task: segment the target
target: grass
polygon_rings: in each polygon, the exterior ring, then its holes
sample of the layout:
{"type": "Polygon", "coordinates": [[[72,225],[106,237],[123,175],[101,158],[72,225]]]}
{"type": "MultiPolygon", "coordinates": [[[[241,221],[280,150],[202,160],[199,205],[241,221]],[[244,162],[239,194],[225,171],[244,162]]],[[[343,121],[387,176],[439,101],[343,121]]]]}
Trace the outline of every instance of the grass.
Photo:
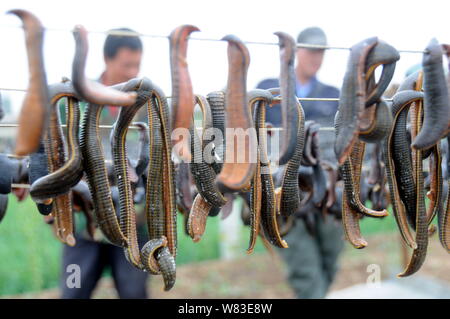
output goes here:
{"type": "Polygon", "coordinates": [[[42,216],[39,214],[33,202],[29,199],[19,204],[14,196],[10,195],[8,209],[5,217],[0,226],[0,257],[2,261],[0,264],[0,295],[7,294],[20,293],[28,291],[33,291],[56,286],[59,272],[60,244],[54,237],[50,227],[44,223],[42,216]]]}
{"type": "Polygon", "coordinates": [[[360,224],[361,228],[361,233],[365,235],[369,235],[383,233],[390,233],[396,231],[397,227],[394,216],[392,214],[389,210],[389,216],[382,218],[374,218],[366,217],[362,219],[360,224]]]}

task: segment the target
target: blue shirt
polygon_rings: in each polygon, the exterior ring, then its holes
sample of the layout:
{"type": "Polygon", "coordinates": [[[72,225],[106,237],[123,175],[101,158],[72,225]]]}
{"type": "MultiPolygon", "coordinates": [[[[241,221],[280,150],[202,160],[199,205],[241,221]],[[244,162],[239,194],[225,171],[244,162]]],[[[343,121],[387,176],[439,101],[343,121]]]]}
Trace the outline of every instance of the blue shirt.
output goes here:
{"type": "Polygon", "coordinates": [[[297,97],[302,98],[308,97],[314,86],[317,81],[316,77],[312,77],[306,84],[301,84],[296,78],[296,93],[297,97]]]}
{"type": "MultiPolygon", "coordinates": [[[[338,108],[338,102],[334,101],[333,102],[325,101],[301,101],[302,106],[304,111],[306,120],[313,120],[322,126],[333,126],[334,120],[334,116],[338,108]]],[[[328,98],[339,98],[339,90],[331,86],[321,83],[315,76],[306,84],[302,85],[296,81],[296,95],[301,98],[307,97],[328,98]]],[[[266,121],[271,123],[275,127],[281,127],[281,113],[279,108],[275,107],[268,107],[266,113],[266,121]]],[[[277,78],[272,78],[261,81],[257,86],[257,88],[266,89],[279,87],[279,82],[277,78]]]]}

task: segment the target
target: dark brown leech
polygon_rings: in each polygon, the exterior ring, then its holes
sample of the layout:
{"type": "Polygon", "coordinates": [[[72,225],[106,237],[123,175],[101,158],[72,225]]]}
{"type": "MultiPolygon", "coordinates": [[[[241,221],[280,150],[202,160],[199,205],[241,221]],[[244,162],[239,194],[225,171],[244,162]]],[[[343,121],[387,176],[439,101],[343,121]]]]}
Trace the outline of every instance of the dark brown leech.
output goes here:
{"type": "Polygon", "coordinates": [[[367,89],[368,93],[366,99],[366,108],[378,102],[389,85],[395,71],[396,62],[401,58],[398,52],[395,48],[383,41],[379,41],[376,46],[372,49],[367,58],[366,65],[366,81],[368,82],[367,89]],[[383,69],[378,82],[379,83],[375,83],[375,70],[379,65],[383,65],[383,69]]]}
{"type": "Polygon", "coordinates": [[[193,197],[191,185],[193,184],[192,178],[190,173],[189,164],[184,162],[180,162],[175,166],[176,176],[176,183],[177,187],[176,191],[177,195],[177,208],[185,217],[189,215],[189,212],[192,207],[193,203],[193,197]]]}
{"type": "Polygon", "coordinates": [[[163,236],[158,239],[152,239],[145,244],[142,249],[142,257],[144,261],[144,264],[149,265],[149,269],[145,269],[151,274],[162,274],[165,286],[164,289],[166,291],[170,290],[175,284],[176,274],[176,266],[174,257],[170,253],[169,249],[167,247],[167,239],[163,236]]]}
{"type": "Polygon", "coordinates": [[[262,191],[261,200],[261,225],[265,236],[270,243],[281,248],[287,248],[288,244],[281,237],[277,220],[277,211],[276,198],[273,180],[270,170],[270,162],[267,155],[267,133],[265,129],[265,111],[266,105],[270,103],[272,99],[272,95],[269,91],[259,90],[254,90],[250,92],[250,97],[254,95],[260,95],[265,98],[257,97],[259,98],[250,99],[250,105],[253,105],[255,126],[259,145],[259,151],[261,170],[261,187],[262,191]]]}
{"type": "Polygon", "coordinates": [[[391,113],[387,104],[384,100],[380,100],[378,103],[374,104],[375,110],[375,116],[371,125],[371,127],[368,131],[359,133],[359,139],[367,143],[374,143],[378,142],[382,140],[389,134],[392,124],[393,119],[391,113]]]}
{"type": "Polygon", "coordinates": [[[384,217],[388,215],[387,210],[378,211],[365,207],[361,201],[360,196],[360,184],[362,165],[365,149],[365,143],[358,140],[354,145],[350,156],[343,166],[340,167],[341,173],[344,183],[345,196],[347,197],[347,204],[354,210],[364,215],[372,217],[384,217]]]}
{"type": "Polygon", "coordinates": [[[225,93],[222,91],[216,91],[208,94],[207,97],[211,110],[213,124],[214,130],[214,152],[218,159],[211,164],[216,174],[219,174],[222,168],[223,164],[226,154],[225,141],[226,137],[225,126],[225,93]],[[217,135],[221,134],[221,136],[215,136],[217,135]]]}
{"type": "Polygon", "coordinates": [[[139,151],[138,160],[135,168],[136,174],[139,178],[143,174],[147,168],[149,164],[149,155],[150,149],[149,151],[150,146],[149,145],[150,141],[149,133],[149,129],[147,124],[143,122],[134,122],[133,125],[138,127],[139,131],[140,150],[139,151]]]}
{"type": "MultiPolygon", "coordinates": [[[[48,170],[48,166],[47,157],[45,153],[45,147],[42,141],[40,145],[36,152],[30,154],[29,170],[29,185],[33,184],[37,179],[43,176],[48,175],[49,171],[48,170]]],[[[44,204],[36,203],[37,208],[42,215],[50,215],[52,208],[52,203],[48,204],[44,204]]]]}
{"type": "Polygon", "coordinates": [[[171,140],[170,138],[171,126],[169,118],[169,110],[166,96],[160,88],[154,85],[151,102],[157,107],[159,118],[160,118],[163,143],[163,198],[165,222],[165,234],[170,252],[174,258],[176,258],[177,248],[177,228],[176,224],[177,218],[175,189],[175,184],[174,165],[171,159],[171,140]]]}
{"type": "Polygon", "coordinates": [[[356,141],[358,136],[359,118],[359,112],[364,109],[366,101],[365,82],[364,76],[365,63],[368,52],[377,44],[378,38],[374,37],[365,40],[353,46],[351,50],[346,73],[344,77],[339,104],[339,111],[336,117],[336,121],[340,129],[335,141],[335,151],[339,165],[343,165],[350,153],[353,145],[356,141]]]}
{"type": "Polygon", "coordinates": [[[157,258],[160,270],[163,277],[164,282],[165,286],[163,290],[168,291],[174,286],[176,278],[176,268],[175,259],[172,255],[167,247],[162,247],[157,253],[157,258]]]}
{"type": "MultiPolygon", "coordinates": [[[[408,200],[416,194],[416,204],[417,202],[417,193],[412,191],[410,195],[406,195],[406,193],[400,194],[408,186],[412,184],[405,184],[400,187],[399,183],[403,183],[402,180],[407,179],[406,173],[414,172],[413,167],[404,167],[400,171],[400,167],[396,166],[394,152],[397,156],[398,151],[394,147],[394,139],[405,139],[405,136],[402,137],[398,135],[394,136],[397,126],[397,122],[403,109],[407,110],[413,102],[418,101],[423,98],[423,93],[410,90],[399,92],[394,96],[391,109],[393,116],[393,126],[389,135],[385,143],[385,157],[386,171],[388,179],[389,189],[390,196],[394,214],[400,233],[405,244],[413,249],[417,248],[417,244],[408,226],[408,209],[412,209],[403,202],[402,198],[408,198],[408,200]]],[[[399,147],[404,147],[401,145],[406,145],[406,140],[396,145],[399,147]]],[[[414,212],[417,212],[417,205],[414,205],[414,212]]],[[[405,166],[406,162],[401,164],[405,166]]],[[[414,181],[414,186],[417,188],[414,181]]]]}
{"type": "Polygon", "coordinates": [[[301,164],[303,165],[312,167],[312,200],[315,206],[317,207],[321,206],[321,204],[326,194],[326,178],[320,164],[319,151],[319,146],[318,133],[321,126],[313,121],[305,121],[305,142],[304,147],[303,156],[301,160],[301,164]]]}
{"type": "Polygon", "coordinates": [[[398,106],[401,106],[396,104],[392,106],[393,117],[394,115],[396,118],[395,125],[393,129],[392,138],[392,149],[393,147],[392,158],[396,172],[395,177],[397,181],[399,195],[404,205],[407,219],[411,228],[415,229],[416,215],[416,206],[417,198],[412,166],[412,162],[410,146],[407,136],[407,118],[409,106],[401,108],[398,106]]]}
{"type": "MultiPolygon", "coordinates": [[[[56,106],[56,102],[59,98],[56,93],[55,100],[51,101],[53,105],[52,111],[50,113],[49,124],[43,140],[44,140],[45,152],[47,156],[49,174],[61,169],[64,166],[66,157],[64,148],[65,144],[64,136],[62,130],[60,121],[59,110],[56,106]]],[[[52,213],[55,220],[56,230],[57,237],[64,243],[66,243],[71,246],[75,245],[74,228],[72,206],[72,199],[70,191],[56,197],[52,210],[52,213]]],[[[70,122],[75,118],[71,117],[70,122]]],[[[68,114],[69,117],[74,114],[68,114]]],[[[62,178],[63,183],[64,185],[64,178],[62,178]]]]}
{"type": "Polygon", "coordinates": [[[320,163],[318,164],[313,166],[313,177],[314,181],[313,186],[313,196],[312,201],[316,207],[320,207],[326,195],[327,188],[326,185],[326,177],[320,163]]]}
{"type": "Polygon", "coordinates": [[[96,227],[94,213],[94,206],[92,202],[92,196],[91,196],[88,184],[82,179],[77,185],[72,188],[73,203],[74,211],[75,213],[78,207],[79,211],[83,213],[86,218],[87,227],[87,232],[91,239],[95,241],[95,231],[96,227]]]}
{"type": "MultiPolygon", "coordinates": [[[[137,91],[138,96],[135,104],[127,108],[122,108],[117,121],[114,126],[112,137],[112,143],[114,166],[119,192],[121,229],[128,240],[128,245],[125,249],[125,255],[132,265],[140,269],[153,270],[153,265],[145,264],[148,258],[142,258],[142,250],[140,253],[137,241],[136,219],[133,201],[133,196],[128,175],[127,159],[125,146],[126,134],[133,118],[139,109],[148,102],[149,98],[156,91],[150,81],[144,78],[135,87],[127,89],[133,89],[137,91]]],[[[174,276],[172,272],[175,268],[166,267],[169,264],[174,263],[174,258],[170,253],[166,254],[160,254],[160,251],[156,251],[157,255],[156,259],[166,283],[166,289],[169,289],[174,283],[168,284],[167,279],[174,276]],[[163,269],[161,269],[161,265],[164,265],[163,269]]],[[[154,119],[153,113],[160,115],[160,109],[156,107],[152,97],[149,115],[154,119]]],[[[166,179],[169,171],[165,170],[163,162],[163,175],[166,179]]],[[[164,227],[160,227],[166,232],[167,217],[165,215],[164,227]]],[[[157,240],[161,238],[167,238],[165,233],[158,238],[151,238],[151,240],[157,240]]],[[[158,160],[164,160],[165,152],[161,152],[161,155],[158,160]]],[[[158,121],[167,121],[169,119],[160,117],[158,121]]],[[[152,130],[154,123],[151,124],[152,130]]],[[[170,233],[166,235],[172,236],[170,233]]],[[[149,176],[151,180],[151,174],[149,176]]]]}
{"type": "Polygon", "coordinates": [[[365,67],[366,95],[366,102],[365,107],[361,110],[359,118],[360,122],[359,127],[359,138],[366,142],[372,143],[380,141],[386,136],[390,129],[392,122],[392,118],[386,104],[381,99],[384,92],[388,86],[393,76],[395,70],[396,64],[400,57],[398,51],[393,47],[383,41],[379,41],[375,47],[368,54],[365,67]],[[384,67],[377,83],[375,80],[375,71],[380,64],[384,67]]]}
{"type": "Polygon", "coordinates": [[[430,201],[426,213],[427,217],[428,225],[430,225],[436,215],[441,216],[443,212],[439,212],[443,209],[443,190],[442,169],[441,162],[442,164],[440,146],[440,141],[431,148],[432,153],[431,153],[429,158],[430,178],[430,189],[427,196],[430,201]]]}
{"type": "Polygon", "coordinates": [[[247,249],[247,253],[251,254],[254,250],[258,236],[261,230],[261,204],[262,196],[261,173],[261,169],[260,156],[258,151],[257,158],[257,164],[256,171],[252,179],[250,195],[250,234],[249,245],[247,249]]]}
{"type": "Polygon", "coordinates": [[[89,187],[92,195],[96,220],[102,232],[109,241],[113,244],[122,247],[127,247],[127,240],[120,227],[118,219],[116,215],[112,199],[110,187],[103,149],[99,132],[100,116],[103,106],[94,104],[88,104],[85,111],[80,134],[80,147],[82,154],[84,167],[89,187]]]}
{"type": "Polygon", "coordinates": [[[297,104],[299,103],[296,96],[296,77],[294,68],[295,66],[296,44],[295,40],[288,34],[283,32],[276,32],[275,35],[279,38],[280,58],[280,91],[282,98],[281,105],[282,125],[283,129],[279,162],[280,165],[285,165],[293,155],[298,145],[297,139],[299,130],[298,126],[301,120],[299,118],[300,114],[297,110],[297,104]]]}
{"type": "MultiPolygon", "coordinates": [[[[449,177],[447,181],[448,185],[448,189],[446,203],[445,207],[442,211],[438,211],[438,222],[439,236],[440,242],[443,248],[448,252],[450,252],[450,194],[450,181],[449,177]]],[[[448,147],[447,154],[447,172],[449,172],[448,168],[450,167],[450,137],[447,136],[448,147]]]]}
{"type": "Polygon", "coordinates": [[[443,51],[436,39],[432,39],[426,49],[424,54],[422,63],[423,67],[424,87],[424,111],[423,128],[413,140],[412,147],[421,150],[426,149],[432,146],[444,136],[448,127],[448,121],[450,113],[449,98],[447,85],[442,64],[442,59],[443,51]]]}
{"type": "MultiPolygon", "coordinates": [[[[247,253],[250,254],[253,252],[258,236],[262,233],[261,224],[262,191],[261,162],[261,152],[265,150],[263,145],[259,144],[258,146],[256,171],[252,179],[250,193],[250,234],[249,245],[247,249],[247,253]]],[[[253,90],[248,93],[249,106],[250,110],[255,114],[255,108],[260,107],[256,104],[264,101],[269,104],[272,99],[272,97],[269,92],[261,90],[253,90]]],[[[262,134],[266,134],[263,130],[262,134]]],[[[258,127],[255,128],[259,131],[258,127]]]]}
{"type": "Polygon", "coordinates": [[[318,150],[319,146],[318,137],[318,133],[321,126],[313,121],[305,121],[305,139],[303,155],[302,159],[301,164],[307,166],[313,166],[318,164],[320,159],[319,158],[319,152],[318,150]]]}
{"type": "Polygon", "coordinates": [[[161,273],[157,257],[157,251],[167,246],[167,240],[165,236],[162,236],[159,238],[150,239],[147,243],[145,243],[141,250],[142,254],[143,263],[148,266],[144,269],[150,273],[150,274],[157,275],[161,273]]]}
{"type": "Polygon", "coordinates": [[[297,114],[292,120],[298,119],[297,128],[297,134],[296,138],[297,144],[293,155],[288,162],[284,170],[282,179],[279,211],[283,216],[288,216],[296,212],[299,207],[301,198],[300,194],[300,190],[298,186],[298,172],[303,154],[305,136],[305,132],[304,128],[305,124],[304,112],[302,107],[295,97],[297,109],[297,114]]]}
{"type": "MultiPolygon", "coordinates": [[[[413,167],[417,198],[416,205],[416,229],[415,243],[417,244],[417,248],[413,249],[411,257],[404,271],[397,276],[400,277],[404,277],[412,275],[420,269],[425,259],[428,245],[428,223],[425,205],[425,201],[422,160],[422,151],[413,149],[412,152],[414,167],[413,167]]],[[[422,123],[423,109],[422,100],[418,100],[411,108],[411,114],[412,138],[416,137],[415,132],[419,132],[422,128],[422,123]]]]}
{"type": "MultiPolygon", "coordinates": [[[[79,128],[80,112],[78,102],[75,96],[75,92],[69,82],[65,82],[50,86],[49,89],[51,97],[51,104],[52,112],[56,112],[56,116],[59,116],[58,103],[62,97],[67,97],[66,110],[67,134],[67,139],[68,159],[61,167],[47,175],[40,178],[31,184],[30,193],[34,201],[39,202],[65,194],[80,181],[83,175],[83,170],[81,154],[79,147],[79,128]]],[[[53,137],[55,136],[50,136],[50,142],[54,144],[53,137]]],[[[57,123],[53,121],[49,125],[54,125],[57,123]]],[[[58,131],[57,127],[55,132],[58,131]]]]}
{"type": "Polygon", "coordinates": [[[124,248],[125,255],[128,261],[134,266],[139,269],[143,269],[146,267],[142,263],[137,239],[136,214],[134,206],[133,197],[128,171],[128,165],[126,150],[126,137],[128,128],[137,112],[149,99],[151,94],[152,84],[149,80],[145,79],[133,82],[128,82],[126,88],[128,91],[132,90],[137,93],[137,98],[135,104],[125,108],[121,108],[118,118],[113,127],[111,134],[111,143],[115,176],[117,183],[119,193],[120,219],[120,226],[124,236],[127,238],[127,244],[124,248]]]}
{"type": "MultiPolygon", "coordinates": [[[[194,121],[192,121],[190,129],[191,143],[191,155],[193,155],[190,165],[190,169],[199,194],[207,201],[210,206],[219,208],[225,205],[226,200],[215,182],[216,174],[211,165],[213,159],[210,157],[204,156],[205,152],[211,154],[211,149],[209,152],[205,151],[205,147],[206,141],[198,136],[194,121]]],[[[202,111],[203,117],[203,133],[212,128],[212,119],[207,100],[203,96],[196,95],[196,100],[202,111]]]]}
{"type": "Polygon", "coordinates": [[[328,176],[327,191],[327,199],[324,208],[328,209],[332,207],[336,201],[337,196],[336,198],[337,178],[337,171],[334,166],[330,162],[326,161],[321,161],[321,165],[323,169],[327,172],[328,176]]]}
{"type": "MultiPolygon", "coordinates": [[[[360,229],[359,221],[360,217],[359,213],[355,210],[349,205],[348,200],[347,192],[344,188],[342,195],[342,202],[341,206],[342,212],[342,221],[345,235],[347,239],[355,248],[360,249],[366,247],[368,243],[362,236],[360,229]]],[[[336,137],[339,133],[340,127],[340,122],[336,120],[339,116],[339,110],[336,114],[334,124],[336,137]]],[[[347,178],[347,187],[353,183],[352,177],[350,174],[350,178],[347,178]]],[[[350,166],[350,161],[348,158],[344,163],[344,165],[350,166]]],[[[341,174],[342,176],[344,166],[339,166],[339,170],[341,170],[341,174]]],[[[351,171],[348,168],[347,171],[351,171]]]]}
{"type": "Polygon", "coordinates": [[[163,140],[167,140],[167,136],[163,135],[160,110],[160,104],[167,106],[165,98],[158,88],[153,92],[159,95],[153,97],[147,105],[148,111],[148,118],[150,130],[149,161],[148,169],[147,173],[148,177],[146,185],[146,203],[145,210],[150,241],[141,249],[141,257],[146,270],[153,274],[162,274],[165,284],[165,290],[171,289],[175,281],[175,277],[176,269],[174,257],[168,252],[166,232],[166,218],[174,218],[164,210],[168,207],[164,203],[166,190],[163,187],[164,180],[170,180],[165,169],[164,164],[165,158],[164,154],[166,151],[163,140]],[[164,249],[165,253],[161,254],[164,249]]]}
{"type": "Polygon", "coordinates": [[[164,149],[163,138],[159,113],[158,109],[155,102],[150,101],[148,107],[148,120],[150,137],[149,152],[149,164],[147,168],[146,199],[145,211],[146,213],[147,227],[149,235],[149,239],[158,239],[165,235],[165,217],[163,199],[163,153],[164,149]]]}

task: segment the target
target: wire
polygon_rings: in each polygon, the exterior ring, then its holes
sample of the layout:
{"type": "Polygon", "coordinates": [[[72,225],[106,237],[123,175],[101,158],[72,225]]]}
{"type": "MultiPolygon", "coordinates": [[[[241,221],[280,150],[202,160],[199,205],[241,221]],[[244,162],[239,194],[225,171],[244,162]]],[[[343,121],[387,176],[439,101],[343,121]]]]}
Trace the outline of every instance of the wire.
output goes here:
{"type": "Polygon", "coordinates": [[[24,89],[10,88],[0,88],[0,91],[21,91],[25,92],[28,90],[24,89]]]}
{"type": "MultiPolygon", "coordinates": [[[[107,31],[89,30],[86,32],[93,34],[115,35],[120,36],[125,36],[136,37],[134,36],[153,38],[164,38],[168,39],[170,37],[165,35],[148,34],[130,31],[123,31],[121,30],[107,31]]],[[[298,43],[296,48],[311,48],[315,49],[336,50],[350,50],[350,47],[336,46],[322,45],[318,45],[303,43],[298,43]]],[[[261,45],[280,46],[277,42],[248,41],[247,41],[242,41],[243,43],[253,45],[261,45]]],[[[189,40],[199,41],[218,42],[225,42],[226,40],[210,38],[206,38],[188,37],[189,40]]],[[[405,53],[422,54],[426,52],[425,50],[396,50],[400,53],[405,53]]],[[[59,28],[45,28],[46,31],[57,32],[72,32],[72,30],[65,29],[59,28]]],[[[0,27],[5,28],[24,28],[19,26],[14,26],[0,25],[0,27]]]]}
{"type": "MultiPolygon", "coordinates": [[[[19,123],[0,123],[0,128],[15,128],[19,127],[19,123]]],[[[282,131],[283,129],[284,128],[276,127],[267,127],[269,128],[265,128],[269,131],[282,131]]],[[[322,131],[334,131],[334,127],[320,127],[319,130],[322,131]]],[[[114,125],[99,125],[100,130],[101,129],[112,129],[114,125]]],[[[135,130],[137,130],[141,128],[138,126],[131,125],[127,128],[135,130]]],[[[67,125],[63,124],[59,125],[63,128],[67,128],[67,125]]],[[[197,127],[197,129],[202,129],[201,127],[197,127]]],[[[16,157],[20,159],[20,156],[16,157]]]]}
{"type": "MultiPolygon", "coordinates": [[[[14,128],[19,127],[19,124],[17,123],[0,123],[0,128],[14,128]]],[[[99,125],[99,128],[104,129],[112,129],[113,127],[113,125],[99,125]]],[[[139,127],[137,126],[131,125],[130,124],[129,129],[139,129],[139,127]]],[[[67,126],[66,124],[61,124],[60,126],[64,128],[68,127],[67,126]]]]}
{"type": "MultiPolygon", "coordinates": [[[[338,98],[318,98],[312,97],[308,98],[304,97],[306,98],[296,98],[300,101],[317,101],[334,102],[338,102],[341,100],[338,98]]],[[[24,89],[8,88],[4,88],[0,87],[0,91],[18,91],[25,92],[28,90],[24,89]]],[[[282,99],[283,98],[278,96],[273,98],[274,101],[281,101],[282,99]]],[[[392,99],[384,99],[384,101],[392,101],[392,99]]],[[[170,96],[165,97],[169,99],[172,97],[170,96]]]]}
{"type": "Polygon", "coordinates": [[[28,189],[30,188],[30,184],[16,184],[14,183],[10,185],[12,186],[10,187],[15,188],[21,188],[28,189]]]}

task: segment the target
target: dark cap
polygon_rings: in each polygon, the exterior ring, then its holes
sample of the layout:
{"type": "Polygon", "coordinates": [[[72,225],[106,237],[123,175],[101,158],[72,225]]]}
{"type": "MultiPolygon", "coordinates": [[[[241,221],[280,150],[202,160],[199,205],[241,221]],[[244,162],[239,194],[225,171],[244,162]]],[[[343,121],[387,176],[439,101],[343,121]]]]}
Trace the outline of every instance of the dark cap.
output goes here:
{"type": "Polygon", "coordinates": [[[300,33],[297,38],[297,43],[300,43],[316,45],[321,45],[326,46],[327,44],[327,38],[324,32],[321,28],[317,27],[309,27],[300,32],[300,33]]]}

